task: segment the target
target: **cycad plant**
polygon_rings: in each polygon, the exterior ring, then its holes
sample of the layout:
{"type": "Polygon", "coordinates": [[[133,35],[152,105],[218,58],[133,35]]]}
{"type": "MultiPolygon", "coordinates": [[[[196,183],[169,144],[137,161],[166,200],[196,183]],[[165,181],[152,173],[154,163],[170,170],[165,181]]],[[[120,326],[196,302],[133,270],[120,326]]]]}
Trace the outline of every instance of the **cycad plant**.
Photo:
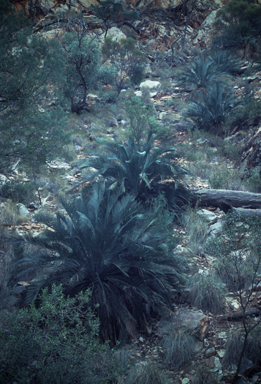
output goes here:
{"type": "Polygon", "coordinates": [[[199,94],[197,99],[193,99],[189,104],[189,106],[185,113],[185,116],[191,118],[195,123],[199,129],[203,129],[209,131],[213,131],[218,132],[226,120],[227,115],[239,104],[238,98],[227,88],[223,84],[219,83],[215,83],[211,88],[209,88],[205,94],[199,94]]]}
{"type": "Polygon", "coordinates": [[[187,200],[189,196],[189,192],[184,182],[184,177],[189,172],[178,163],[179,156],[176,147],[172,147],[158,146],[154,145],[156,139],[156,135],[149,132],[147,139],[137,139],[129,137],[126,144],[118,142],[115,138],[114,141],[104,140],[100,141],[104,149],[103,153],[88,158],[79,163],[79,168],[93,168],[97,170],[87,180],[93,180],[96,176],[101,175],[105,178],[111,178],[119,183],[123,183],[126,192],[133,194],[138,201],[148,202],[153,198],[158,197],[161,193],[165,194],[170,205],[175,209],[183,205],[187,200]],[[165,183],[167,179],[172,182],[165,183]]]}
{"type": "Polygon", "coordinates": [[[241,70],[240,67],[240,63],[238,59],[232,56],[229,52],[220,50],[215,50],[210,54],[209,58],[212,63],[216,66],[216,70],[220,72],[221,73],[226,73],[232,75],[240,74],[241,70]]]}
{"type": "Polygon", "coordinates": [[[217,70],[217,68],[213,61],[205,57],[197,59],[190,63],[188,67],[184,67],[182,72],[177,83],[178,85],[183,87],[186,86],[192,86],[197,89],[201,89],[205,90],[212,82],[217,80],[220,75],[217,70]]]}
{"type": "Polygon", "coordinates": [[[37,236],[27,236],[20,240],[30,250],[17,260],[11,282],[28,279],[28,274],[35,277],[30,283],[24,300],[29,303],[36,299],[39,292],[45,287],[54,283],[62,284],[65,295],[73,296],[87,289],[91,289],[90,305],[95,311],[101,322],[101,336],[103,340],[109,339],[114,343],[119,339],[124,339],[130,335],[135,335],[137,330],[146,329],[146,321],[150,310],[156,313],[171,307],[170,298],[170,289],[178,289],[183,280],[182,273],[185,267],[184,262],[173,253],[174,246],[172,232],[168,225],[172,221],[169,213],[161,215],[157,210],[147,212],[130,196],[115,188],[105,188],[105,183],[95,183],[91,192],[90,188],[83,188],[81,196],[70,201],[61,198],[63,211],[56,214],[43,213],[37,218],[46,225],[46,230],[37,236]]]}

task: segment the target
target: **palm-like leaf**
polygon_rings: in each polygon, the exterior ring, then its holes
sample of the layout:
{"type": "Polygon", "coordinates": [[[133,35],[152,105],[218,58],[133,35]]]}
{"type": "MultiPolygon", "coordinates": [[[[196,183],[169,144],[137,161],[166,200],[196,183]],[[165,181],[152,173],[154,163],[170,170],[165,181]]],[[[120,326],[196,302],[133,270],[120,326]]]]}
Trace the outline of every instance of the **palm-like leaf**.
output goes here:
{"type": "Polygon", "coordinates": [[[238,74],[240,74],[241,70],[240,67],[240,63],[238,59],[232,56],[229,52],[225,51],[220,51],[214,50],[211,54],[209,58],[212,63],[216,66],[216,70],[220,72],[221,73],[225,73],[233,75],[238,74]]]}
{"type": "Polygon", "coordinates": [[[206,58],[199,58],[189,64],[189,67],[185,67],[182,72],[176,85],[183,86],[194,86],[198,89],[201,88],[205,89],[219,77],[221,73],[218,73],[217,68],[213,61],[206,58]]]}
{"type": "Polygon", "coordinates": [[[185,264],[173,253],[173,237],[169,229],[170,217],[161,216],[156,212],[142,210],[139,204],[134,201],[134,197],[107,188],[102,184],[95,183],[91,195],[83,188],[81,196],[71,201],[61,199],[64,211],[55,215],[51,214],[42,214],[37,218],[46,225],[47,229],[37,237],[27,236],[22,240],[25,245],[30,244],[34,247],[30,255],[25,255],[16,262],[14,275],[10,281],[14,282],[23,278],[29,272],[38,274],[27,289],[26,300],[29,302],[35,299],[42,288],[53,283],[63,284],[65,294],[74,295],[88,288],[92,289],[91,304],[96,310],[101,322],[101,335],[103,339],[110,339],[115,342],[118,338],[122,339],[128,335],[133,335],[137,328],[144,328],[146,323],[145,303],[158,311],[170,307],[170,289],[179,289],[185,264]]]}
{"type": "Polygon", "coordinates": [[[238,98],[228,89],[223,85],[219,83],[215,83],[213,87],[210,88],[206,94],[199,95],[199,100],[192,100],[184,116],[191,118],[196,124],[200,128],[207,130],[215,129],[219,129],[222,124],[224,124],[227,114],[234,108],[239,104],[238,98]]]}
{"type": "Polygon", "coordinates": [[[86,159],[79,163],[79,168],[94,168],[98,171],[87,180],[94,179],[97,175],[101,175],[105,178],[113,178],[119,183],[123,183],[127,193],[132,193],[138,200],[145,201],[152,197],[157,197],[161,192],[165,193],[166,185],[160,181],[172,178],[172,203],[175,199],[176,207],[184,204],[188,197],[189,193],[184,183],[184,177],[189,172],[178,163],[179,156],[175,147],[158,147],[153,145],[157,136],[149,134],[147,140],[140,140],[138,141],[133,138],[129,138],[126,145],[118,142],[115,138],[114,141],[101,141],[105,149],[105,153],[86,159]]]}

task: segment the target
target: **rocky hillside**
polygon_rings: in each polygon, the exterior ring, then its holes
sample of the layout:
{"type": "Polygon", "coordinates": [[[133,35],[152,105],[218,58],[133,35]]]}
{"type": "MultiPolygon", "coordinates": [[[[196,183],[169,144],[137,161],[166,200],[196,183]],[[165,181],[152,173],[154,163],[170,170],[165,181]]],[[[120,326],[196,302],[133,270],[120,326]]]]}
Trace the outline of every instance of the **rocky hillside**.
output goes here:
{"type": "MultiPolygon", "coordinates": [[[[83,198],[90,196],[89,184],[102,179],[118,179],[109,170],[121,163],[120,152],[105,152],[114,139],[127,153],[133,143],[129,140],[137,135],[139,144],[136,155],[143,167],[138,173],[138,184],[145,187],[134,196],[148,212],[159,190],[165,196],[170,217],[155,208],[159,223],[158,232],[165,240],[164,223],[171,221],[171,236],[177,240],[173,253],[178,273],[184,277],[169,288],[171,307],[163,306],[158,312],[155,298],[161,303],[166,298],[157,296],[148,301],[148,291],[143,292],[143,301],[137,316],[145,320],[143,326],[135,327],[130,319],[126,328],[130,336],[128,342],[116,348],[117,374],[110,382],[131,384],[138,383],[179,383],[183,384],[240,383],[261,383],[261,253],[260,249],[261,207],[261,118],[260,91],[261,77],[259,57],[256,47],[244,45],[222,56],[218,48],[210,49],[217,12],[223,5],[217,1],[131,1],[122,3],[125,12],[137,12],[137,17],[126,20],[111,18],[109,24],[97,16],[91,5],[100,5],[95,1],[16,1],[16,7],[33,20],[33,36],[55,39],[68,48],[70,44],[62,37],[78,25],[102,47],[107,36],[114,45],[112,51],[103,47],[101,63],[108,65],[115,64],[121,59],[123,64],[117,67],[118,89],[108,80],[98,87],[98,80],[88,90],[84,108],[76,114],[68,100],[60,102],[70,126],[70,140],[65,146],[70,158],[57,158],[49,163],[45,173],[34,176],[37,187],[29,191],[22,186],[31,181],[25,170],[14,164],[11,175],[2,175],[1,206],[1,302],[3,307],[16,314],[18,305],[42,276],[52,276],[58,258],[74,253],[74,245],[68,241],[74,230],[76,210],[87,216],[85,223],[92,220],[80,205],[80,191],[87,190],[83,198]],[[34,255],[31,248],[38,241],[51,227],[47,256],[52,263],[34,267],[10,281],[13,271],[15,258],[21,266],[22,254],[8,239],[15,238],[26,242],[27,262],[32,262],[34,255]],[[133,58],[144,67],[144,78],[137,84],[128,82],[133,73],[128,71],[133,58]],[[147,150],[154,153],[163,146],[169,148],[157,155],[153,170],[148,170],[142,160],[147,150]],[[114,54],[130,37],[134,42],[129,63],[124,65],[130,51],[118,55],[114,54]],[[57,199],[57,192],[77,197],[74,208],[62,198],[57,199]],[[14,192],[6,187],[8,183],[7,177],[12,181],[19,180],[21,189],[14,192]],[[165,160],[172,173],[153,173],[165,160]],[[55,237],[58,223],[68,231],[67,237],[55,237]],[[152,128],[157,134],[155,140],[146,143],[146,134],[152,128]],[[166,157],[170,152],[175,154],[168,163],[166,157]]],[[[54,88],[49,92],[37,107],[44,117],[59,102],[54,88]]],[[[145,244],[152,249],[158,236],[155,230],[154,237],[144,230],[143,237],[135,238],[146,256],[145,244]]],[[[35,358],[25,369],[37,371],[41,364],[40,358],[35,358]]],[[[126,174],[123,180],[124,192],[133,190],[126,174]]],[[[117,339],[116,322],[107,334],[117,339]]],[[[81,277],[81,271],[70,278],[70,284],[81,277]]],[[[129,289],[126,282],[119,296],[123,297],[129,289]]],[[[45,365],[52,363],[53,355],[43,359],[45,365]]],[[[94,196],[88,203],[89,210],[93,209],[94,196]]],[[[171,275],[170,267],[166,260],[165,270],[171,275]]],[[[144,267],[144,280],[150,280],[144,267]]],[[[131,164],[131,156],[122,163],[131,164]]],[[[134,304],[129,294],[129,307],[134,304]]],[[[91,363],[99,367],[99,361],[91,363]]],[[[79,93],[74,97],[78,103],[79,93]]],[[[140,289],[138,284],[133,291],[140,289]]]]}

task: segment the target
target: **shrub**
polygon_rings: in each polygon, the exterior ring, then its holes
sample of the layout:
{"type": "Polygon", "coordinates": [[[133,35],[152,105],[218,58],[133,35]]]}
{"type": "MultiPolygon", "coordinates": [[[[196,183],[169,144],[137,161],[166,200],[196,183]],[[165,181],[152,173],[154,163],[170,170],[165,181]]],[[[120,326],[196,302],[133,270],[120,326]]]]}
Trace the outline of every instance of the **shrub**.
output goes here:
{"type": "Polygon", "coordinates": [[[66,85],[64,89],[65,97],[71,101],[71,111],[79,114],[84,110],[88,110],[87,99],[88,94],[92,88],[96,88],[100,85],[111,81],[115,73],[114,68],[102,64],[102,55],[98,44],[94,37],[90,38],[84,32],[75,34],[73,33],[66,33],[61,40],[64,47],[66,64],[66,85]]]}
{"type": "Polygon", "coordinates": [[[163,338],[162,343],[164,351],[164,362],[173,368],[178,369],[182,366],[188,363],[192,358],[194,354],[193,349],[195,345],[195,341],[194,337],[190,334],[189,330],[182,328],[177,328],[179,329],[174,329],[167,335],[163,338]]]}
{"type": "MultiPolygon", "coordinates": [[[[244,371],[245,367],[249,367],[249,360],[253,363],[255,367],[259,366],[261,362],[261,341],[260,343],[261,329],[260,322],[257,324],[251,324],[251,321],[247,326],[256,325],[251,332],[247,338],[240,369],[240,372],[244,371]]],[[[229,369],[234,368],[237,366],[242,350],[244,346],[244,330],[240,329],[230,337],[226,344],[225,350],[225,354],[222,360],[222,364],[225,369],[229,369]]]]}
{"type": "Polygon", "coordinates": [[[103,46],[102,47],[102,51],[104,59],[109,61],[115,66],[116,70],[113,77],[114,81],[114,85],[119,95],[121,90],[126,87],[129,78],[131,84],[136,85],[140,84],[145,77],[145,65],[147,60],[143,53],[136,47],[136,43],[134,39],[130,38],[125,38],[120,40],[119,42],[115,41],[108,37],[106,38],[103,46]]]}
{"type": "Polygon", "coordinates": [[[217,13],[214,32],[213,45],[217,46],[221,49],[231,49],[235,50],[241,48],[245,48],[245,54],[247,55],[250,48],[254,48],[260,40],[261,10],[258,4],[254,4],[250,2],[242,0],[239,1],[235,0],[231,0],[221,9],[217,13]]]}
{"type": "Polygon", "coordinates": [[[105,188],[105,183],[95,183],[91,192],[88,187],[82,189],[82,195],[71,200],[61,199],[64,212],[39,214],[38,220],[47,226],[46,230],[36,237],[31,235],[18,239],[24,246],[31,244],[31,251],[23,254],[18,253],[11,284],[29,276],[38,276],[29,284],[24,301],[29,303],[35,300],[41,289],[55,282],[63,285],[64,293],[72,297],[83,291],[91,289],[90,305],[98,316],[101,323],[100,335],[103,340],[109,339],[114,343],[136,334],[136,329],[144,330],[148,316],[146,310],[150,309],[158,314],[165,308],[171,308],[170,291],[174,287],[179,290],[183,282],[184,261],[173,253],[174,241],[171,228],[172,216],[158,208],[153,211],[146,212],[134,201],[134,197],[124,194],[121,189],[105,188]]]}
{"type": "Polygon", "coordinates": [[[20,203],[27,204],[35,200],[35,198],[36,184],[31,182],[22,182],[18,180],[12,180],[14,181],[9,181],[4,184],[1,188],[0,191],[0,195],[5,198],[10,199],[15,202],[20,203]]]}
{"type": "Polygon", "coordinates": [[[160,368],[155,365],[149,364],[150,365],[141,366],[137,366],[133,367],[128,376],[126,380],[126,384],[166,384],[169,382],[166,376],[158,369],[160,368]]]}
{"type": "Polygon", "coordinates": [[[191,304],[202,311],[209,312],[216,314],[224,311],[225,307],[225,291],[219,279],[214,277],[210,275],[206,275],[194,274],[190,279],[188,283],[190,289],[189,296],[191,304]]]}
{"type": "Polygon", "coordinates": [[[41,304],[38,308],[33,304],[14,313],[3,312],[1,317],[0,344],[1,348],[0,357],[0,382],[5,383],[18,382],[22,384],[33,383],[48,383],[53,384],[58,383],[93,383],[110,382],[114,374],[113,355],[106,344],[101,345],[97,337],[99,330],[99,323],[87,305],[90,297],[90,291],[80,294],[74,298],[65,298],[62,292],[62,287],[53,285],[50,294],[47,288],[43,290],[39,298],[41,304]]]}

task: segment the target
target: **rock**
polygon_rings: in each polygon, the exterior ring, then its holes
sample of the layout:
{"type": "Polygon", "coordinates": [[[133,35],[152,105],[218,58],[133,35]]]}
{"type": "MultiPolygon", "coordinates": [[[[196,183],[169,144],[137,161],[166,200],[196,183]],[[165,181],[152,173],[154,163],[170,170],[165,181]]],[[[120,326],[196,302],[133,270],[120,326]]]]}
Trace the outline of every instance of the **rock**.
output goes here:
{"type": "Polygon", "coordinates": [[[30,213],[24,204],[20,203],[18,203],[17,206],[19,214],[19,215],[27,217],[30,216],[30,213]]]}
{"type": "Polygon", "coordinates": [[[215,348],[212,347],[212,348],[207,349],[206,353],[205,354],[206,358],[208,358],[214,356],[215,356],[216,352],[215,348]]]}
{"type": "Polygon", "coordinates": [[[197,214],[198,215],[206,221],[211,224],[213,224],[217,221],[217,217],[214,213],[209,211],[206,209],[202,209],[198,211],[197,214]]]}
{"type": "Polygon", "coordinates": [[[194,44],[196,44],[200,42],[205,42],[203,43],[208,44],[211,40],[212,38],[210,33],[209,32],[209,31],[212,27],[213,24],[216,19],[217,10],[214,10],[209,14],[201,25],[199,29],[198,28],[198,33],[196,37],[193,41],[194,44]]]}
{"type": "Polygon", "coordinates": [[[118,126],[118,122],[117,122],[116,118],[112,117],[107,121],[107,123],[109,127],[113,127],[118,126]]]}
{"type": "Polygon", "coordinates": [[[1,174],[0,175],[0,187],[4,185],[6,183],[7,179],[7,177],[5,175],[1,174]]]}
{"type": "Polygon", "coordinates": [[[193,336],[197,337],[201,342],[205,338],[208,332],[209,326],[209,318],[200,311],[195,311],[191,309],[183,308],[179,308],[174,314],[167,318],[161,320],[159,328],[161,333],[165,334],[172,328],[177,328],[181,326],[186,328],[190,330],[193,336]]]}
{"type": "Polygon", "coordinates": [[[191,380],[187,378],[183,378],[182,380],[182,384],[188,384],[190,381],[191,380]]]}
{"type": "Polygon", "coordinates": [[[158,87],[159,89],[160,83],[161,82],[157,81],[147,80],[145,81],[140,84],[140,88],[146,87],[150,89],[151,90],[157,90],[158,87]]]}
{"type": "Polygon", "coordinates": [[[66,162],[62,161],[57,159],[58,160],[54,160],[49,163],[48,162],[49,169],[54,170],[61,170],[59,169],[67,170],[71,169],[71,165],[66,162]]]}
{"type": "Polygon", "coordinates": [[[208,232],[210,236],[215,237],[219,236],[222,232],[223,225],[222,220],[218,220],[217,222],[211,225],[210,224],[209,230],[208,232]]]}
{"type": "MultiPolygon", "coordinates": [[[[117,42],[122,39],[125,39],[126,37],[126,36],[119,28],[113,27],[109,29],[107,33],[107,37],[111,37],[112,40],[117,42]]],[[[105,38],[105,33],[101,35],[101,37],[105,38]]]]}

